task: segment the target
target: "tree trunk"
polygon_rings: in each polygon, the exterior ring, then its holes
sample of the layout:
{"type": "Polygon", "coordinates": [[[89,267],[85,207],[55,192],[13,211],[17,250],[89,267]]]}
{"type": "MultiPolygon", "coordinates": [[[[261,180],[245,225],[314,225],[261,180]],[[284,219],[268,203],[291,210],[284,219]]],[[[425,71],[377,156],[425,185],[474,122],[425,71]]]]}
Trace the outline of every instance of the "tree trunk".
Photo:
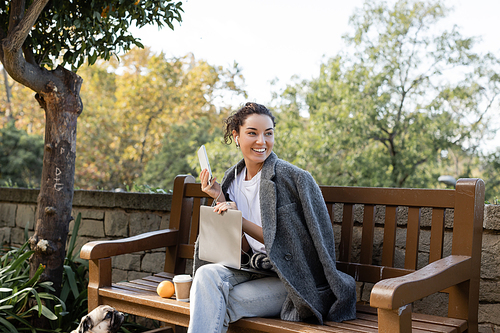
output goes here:
{"type": "Polygon", "coordinates": [[[4,83],[6,92],[7,104],[6,103],[5,117],[7,122],[11,121],[13,119],[11,101],[11,86],[9,85],[7,72],[3,66],[2,70],[4,79],[4,83]]]}
{"type": "Polygon", "coordinates": [[[60,294],[62,284],[63,267],[69,223],[72,219],[71,215],[74,186],[77,120],[83,109],[79,94],[82,80],[78,75],[63,68],[59,67],[50,73],[64,84],[56,86],[50,80],[43,92],[36,94],[37,100],[46,113],[45,144],[41,185],[38,202],[35,231],[34,235],[30,238],[31,249],[35,251],[30,260],[30,276],[33,276],[40,264],[45,265],[45,270],[41,278],[42,281],[52,281],[56,296],[60,294]]]}
{"type": "MultiPolygon", "coordinates": [[[[14,80],[31,89],[37,93],[35,97],[46,113],[45,144],[42,175],[34,235],[30,239],[30,246],[34,253],[30,259],[30,278],[34,275],[40,265],[46,266],[40,281],[52,281],[55,295],[59,296],[61,291],[68,227],[71,220],[75,168],[77,119],[83,109],[82,103],[79,95],[82,81],[78,75],[61,67],[50,71],[34,61],[33,50],[25,44],[26,39],[49,0],[32,0],[26,10],[26,0],[14,0],[10,2],[8,31],[5,35],[4,27],[0,27],[0,59],[5,69],[14,80]]],[[[48,320],[44,317],[33,316],[32,323],[36,328],[50,328],[48,320]]]]}

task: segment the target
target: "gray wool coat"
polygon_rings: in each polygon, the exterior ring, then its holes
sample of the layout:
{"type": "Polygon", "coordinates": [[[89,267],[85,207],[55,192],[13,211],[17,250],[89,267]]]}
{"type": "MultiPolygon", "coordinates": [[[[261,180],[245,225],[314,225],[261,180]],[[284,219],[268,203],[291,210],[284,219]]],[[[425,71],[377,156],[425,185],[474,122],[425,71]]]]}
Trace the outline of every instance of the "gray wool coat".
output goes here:
{"type": "MultiPolygon", "coordinates": [[[[281,311],[281,319],[291,321],[308,321],[322,324],[325,319],[338,322],[355,318],[356,286],[352,277],[336,269],[335,248],[334,236],[328,212],[319,187],[309,173],[279,158],[272,152],[265,162],[261,172],[260,194],[261,211],[264,239],[267,254],[286,289],[288,294],[281,311]]],[[[227,191],[234,178],[234,167],[238,168],[238,174],[244,168],[244,160],[227,170],[221,183],[223,192],[229,200],[227,191]]],[[[200,261],[195,257],[195,270],[200,261]]]]}

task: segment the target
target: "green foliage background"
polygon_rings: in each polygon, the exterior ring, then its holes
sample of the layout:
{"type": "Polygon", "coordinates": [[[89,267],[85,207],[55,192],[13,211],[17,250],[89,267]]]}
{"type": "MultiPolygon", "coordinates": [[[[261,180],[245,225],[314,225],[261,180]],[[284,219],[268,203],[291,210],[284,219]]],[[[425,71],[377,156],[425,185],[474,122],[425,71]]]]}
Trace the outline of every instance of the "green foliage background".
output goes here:
{"type": "Polygon", "coordinates": [[[41,174],[43,157],[43,147],[44,143],[42,137],[37,135],[29,135],[24,130],[16,128],[14,122],[10,121],[2,128],[0,128],[0,186],[4,186],[35,187],[39,186],[41,174]]]}
{"type": "MultiPolygon", "coordinates": [[[[71,1],[61,0],[51,0],[44,9],[28,37],[26,48],[31,49],[36,63],[54,67],[53,59],[62,59],[62,66],[69,65],[74,70],[78,69],[86,60],[90,66],[98,59],[108,60],[114,54],[129,50],[133,45],[142,47],[141,42],[128,31],[132,24],[141,27],[151,23],[161,27],[167,24],[172,30],[174,21],[181,22],[182,3],[169,0],[75,0],[71,1]]],[[[0,27],[4,32],[8,31],[10,1],[0,0],[0,27]]],[[[32,1],[26,1],[26,6],[30,5],[32,1]]]]}
{"type": "MultiPolygon", "coordinates": [[[[411,0],[392,3],[368,1],[350,17],[351,30],[344,36],[345,48],[319,66],[317,76],[309,80],[292,78],[285,89],[278,91],[268,105],[277,118],[275,153],[282,158],[312,173],[318,183],[337,185],[409,187],[446,187],[436,179],[445,173],[456,177],[481,177],[486,180],[487,198],[493,199],[500,192],[500,151],[484,152],[481,147],[485,137],[496,132],[491,126],[492,109],[499,110],[500,68],[497,54],[473,52],[478,39],[461,35],[458,26],[444,28],[440,23],[450,11],[443,1],[423,1],[411,0]]],[[[76,175],[75,185],[82,189],[147,188],[170,189],[175,175],[185,173],[197,176],[199,169],[196,151],[201,144],[206,144],[214,174],[220,181],[225,170],[242,157],[237,148],[222,143],[223,119],[240,107],[223,101],[245,98],[244,79],[238,64],[226,68],[197,59],[192,55],[169,59],[148,49],[132,49],[117,61],[111,58],[109,62],[97,61],[87,46],[64,60],[81,65],[82,54],[95,66],[81,66],[79,72],[85,83],[81,93],[85,109],[79,119],[76,175]]],[[[96,21],[102,26],[130,24],[137,15],[144,24],[148,17],[134,10],[134,3],[129,3],[121,13],[115,2],[93,3],[96,21]],[[126,24],[116,19],[124,15],[128,18],[126,24]]],[[[14,86],[14,117],[17,127],[39,135],[43,135],[43,118],[37,109],[22,103],[26,94],[14,86]]],[[[33,152],[34,157],[9,158],[11,165],[29,165],[31,174],[39,167],[35,161],[41,157],[33,152]]],[[[172,20],[180,20],[178,5],[168,2],[172,20]]],[[[75,35],[84,38],[84,25],[79,28],[75,26],[75,35]]],[[[108,59],[104,49],[99,49],[99,56],[108,59]]],[[[18,172],[22,167],[9,167],[18,172]]]]}

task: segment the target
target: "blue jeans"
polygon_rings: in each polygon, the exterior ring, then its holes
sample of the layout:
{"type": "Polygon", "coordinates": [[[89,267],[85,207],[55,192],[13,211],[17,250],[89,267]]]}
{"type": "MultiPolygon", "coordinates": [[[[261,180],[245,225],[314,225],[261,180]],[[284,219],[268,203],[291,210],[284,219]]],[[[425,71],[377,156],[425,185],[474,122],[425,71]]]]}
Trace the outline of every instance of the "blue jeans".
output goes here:
{"type": "Polygon", "coordinates": [[[271,317],[279,315],[287,293],[280,279],[276,277],[266,277],[242,271],[231,269],[218,264],[208,264],[200,267],[196,272],[190,292],[190,319],[188,333],[215,333],[227,331],[229,323],[234,322],[243,317],[271,317]]]}

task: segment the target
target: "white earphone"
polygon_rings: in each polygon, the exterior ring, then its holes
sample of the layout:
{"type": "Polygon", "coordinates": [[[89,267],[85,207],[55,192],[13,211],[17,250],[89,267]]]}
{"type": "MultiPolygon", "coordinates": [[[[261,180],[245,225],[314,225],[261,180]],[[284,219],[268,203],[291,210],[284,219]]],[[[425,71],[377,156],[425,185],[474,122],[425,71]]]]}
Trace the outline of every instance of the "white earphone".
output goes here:
{"type": "Polygon", "coordinates": [[[235,141],[237,146],[239,146],[239,144],[238,140],[239,136],[236,136],[235,141]]]}

